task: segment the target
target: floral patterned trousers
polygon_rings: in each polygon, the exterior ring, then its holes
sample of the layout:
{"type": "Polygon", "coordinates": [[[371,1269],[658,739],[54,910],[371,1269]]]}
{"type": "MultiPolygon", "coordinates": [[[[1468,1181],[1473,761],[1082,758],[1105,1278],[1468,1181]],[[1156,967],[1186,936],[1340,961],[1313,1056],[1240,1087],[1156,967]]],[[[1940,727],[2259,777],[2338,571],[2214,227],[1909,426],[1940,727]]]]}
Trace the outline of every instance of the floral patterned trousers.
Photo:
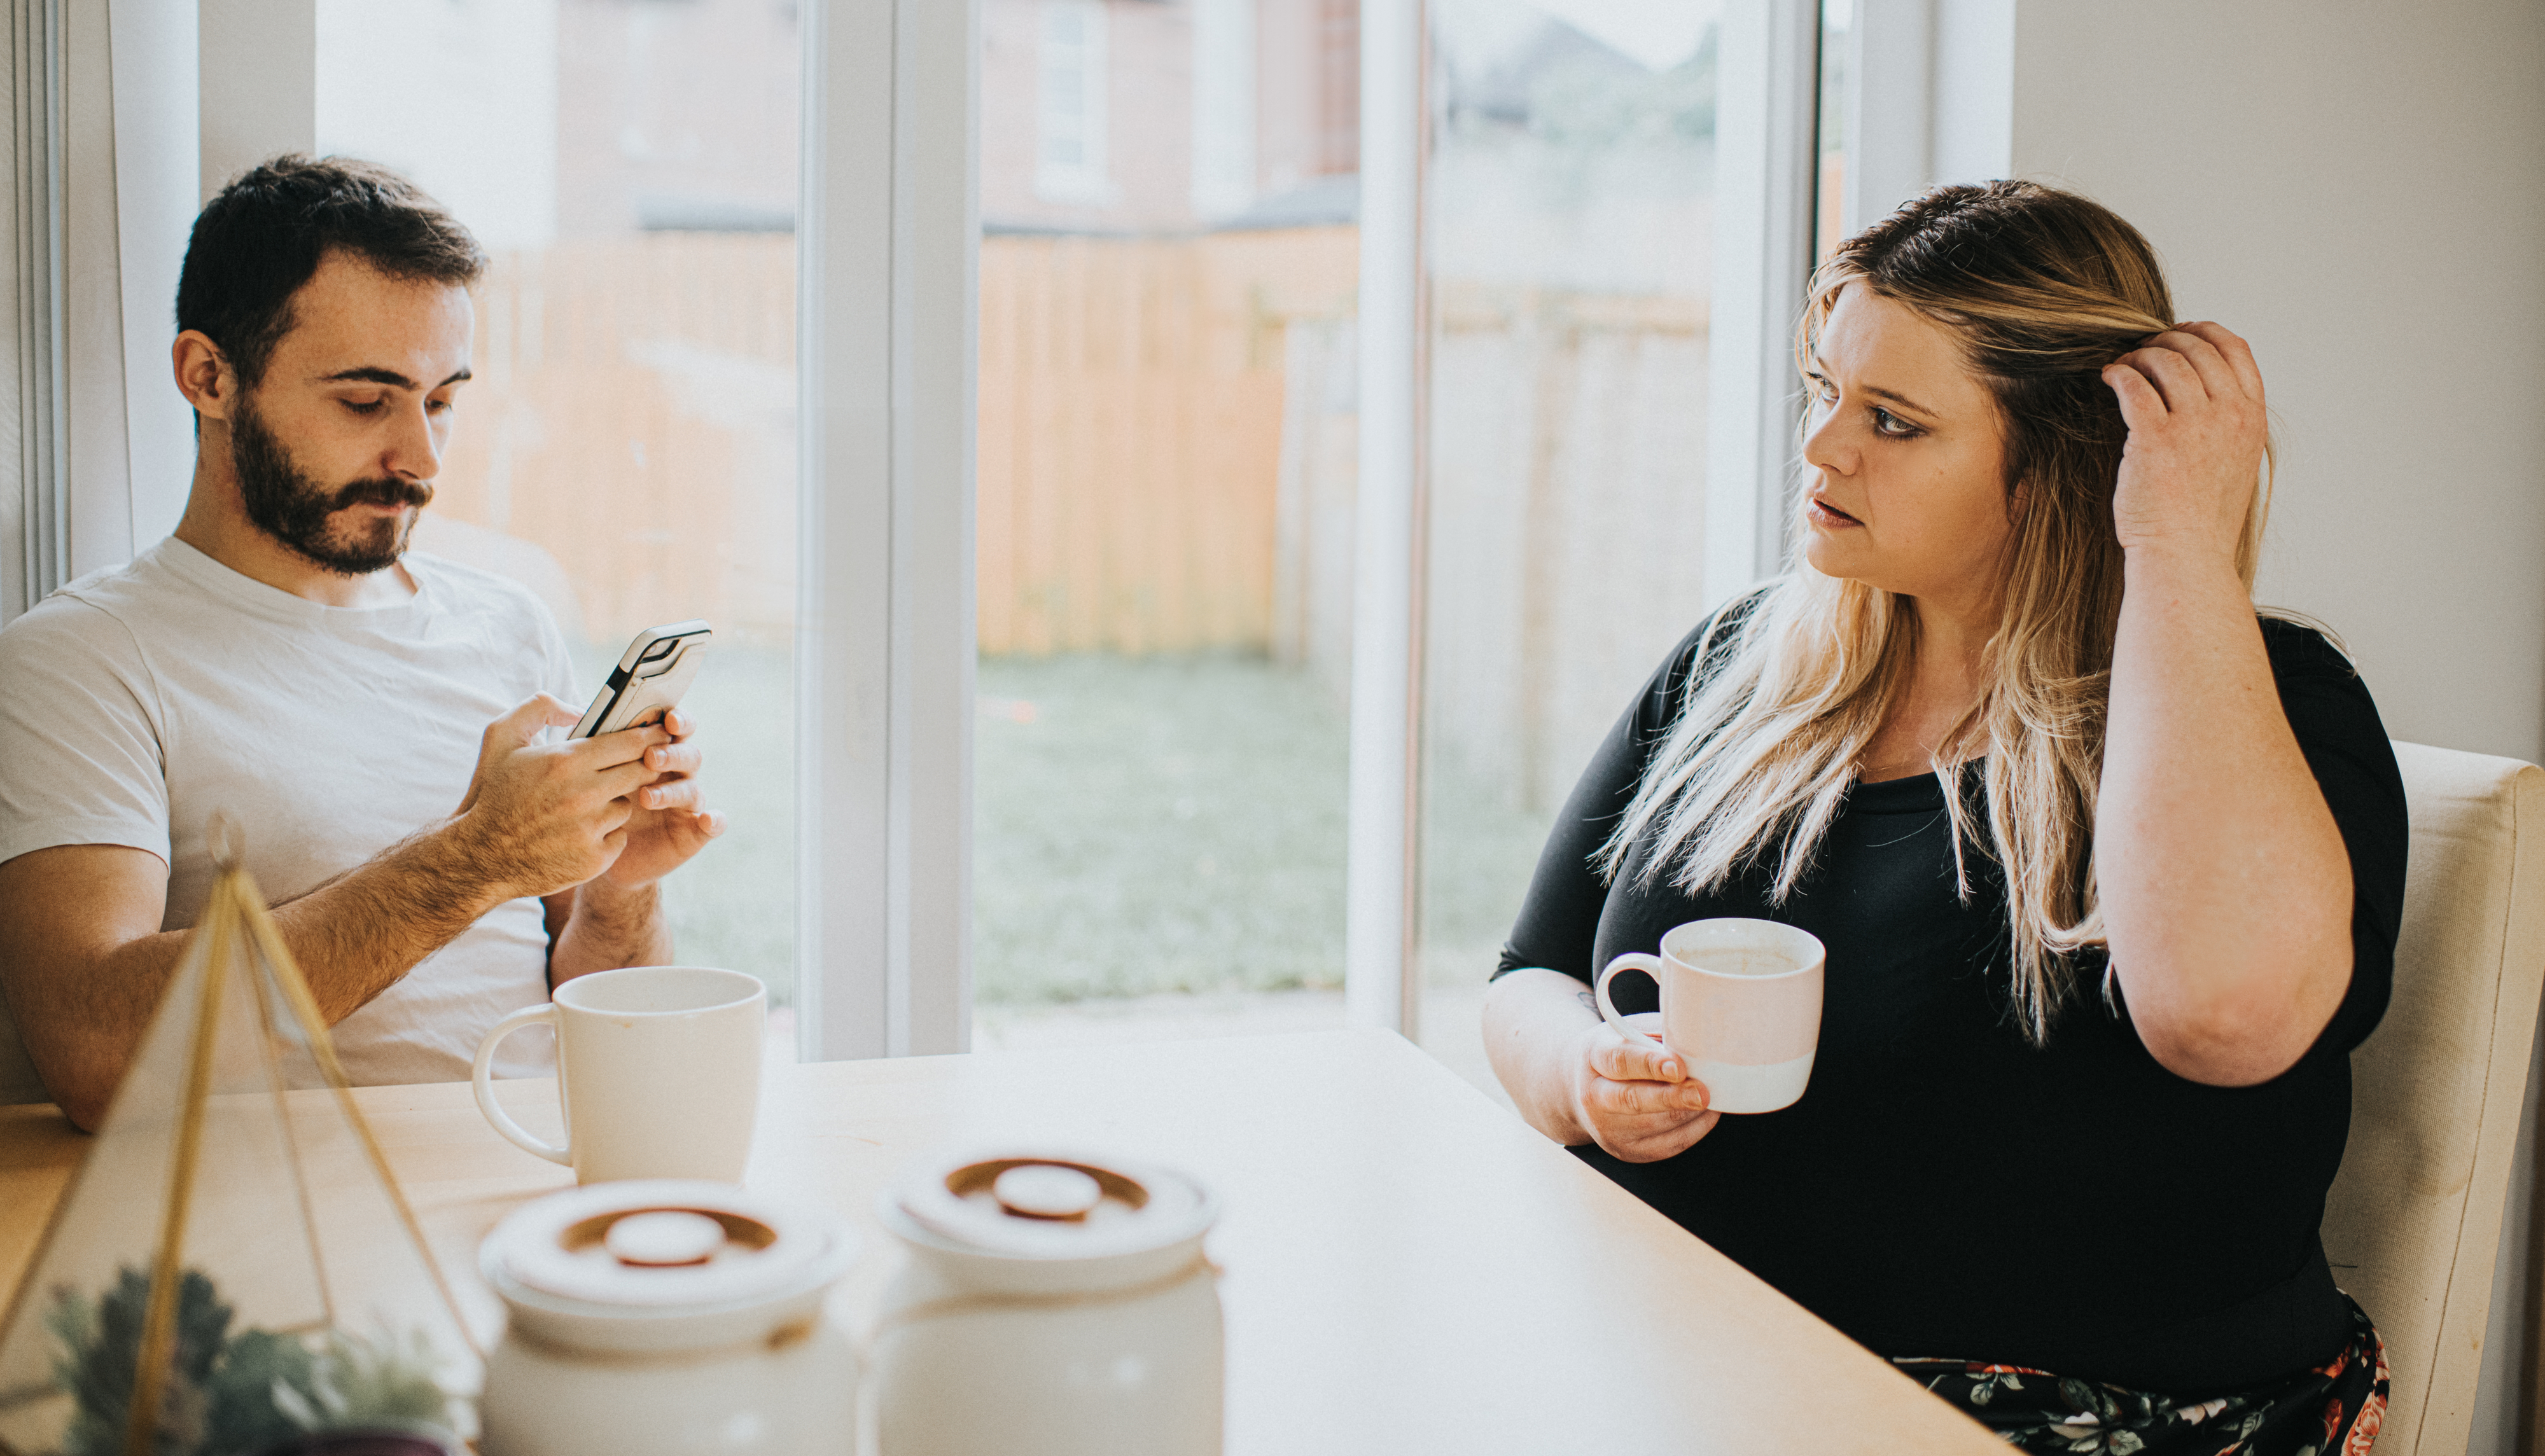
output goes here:
{"type": "Polygon", "coordinates": [[[1895,1365],[2024,1452],[2113,1456],[2366,1456],[2383,1419],[2391,1387],[2384,1348],[2365,1313],[2351,1301],[2352,1335],[2340,1351],[2320,1368],[2213,1399],[2193,1402],[2011,1366],[1932,1358],[1894,1358],[1895,1365]]]}

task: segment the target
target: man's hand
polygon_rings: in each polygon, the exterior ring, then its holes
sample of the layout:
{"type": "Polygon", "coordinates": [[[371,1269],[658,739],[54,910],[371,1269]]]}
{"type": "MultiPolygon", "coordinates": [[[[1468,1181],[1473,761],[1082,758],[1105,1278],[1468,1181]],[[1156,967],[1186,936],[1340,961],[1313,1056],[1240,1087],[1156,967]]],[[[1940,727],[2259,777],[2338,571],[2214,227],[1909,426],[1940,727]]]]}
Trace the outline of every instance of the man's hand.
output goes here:
{"type": "Polygon", "coordinates": [[[704,757],[691,740],[698,730],[694,719],[674,708],[662,720],[661,729],[670,740],[644,749],[641,762],[658,775],[653,782],[637,791],[623,831],[623,849],[602,876],[615,888],[632,889],[651,884],[688,861],[725,829],[724,816],[705,809],[702,788],[698,778],[704,757]]]}
{"type": "Polygon", "coordinates": [[[447,837],[464,854],[471,870],[508,897],[548,894],[590,881],[612,867],[626,848],[635,795],[661,775],[644,762],[649,750],[673,745],[673,734],[655,724],[578,741],[540,744],[538,737],[546,727],[573,725],[580,715],[553,696],[541,692],[486,729],[476,771],[447,837]]]}

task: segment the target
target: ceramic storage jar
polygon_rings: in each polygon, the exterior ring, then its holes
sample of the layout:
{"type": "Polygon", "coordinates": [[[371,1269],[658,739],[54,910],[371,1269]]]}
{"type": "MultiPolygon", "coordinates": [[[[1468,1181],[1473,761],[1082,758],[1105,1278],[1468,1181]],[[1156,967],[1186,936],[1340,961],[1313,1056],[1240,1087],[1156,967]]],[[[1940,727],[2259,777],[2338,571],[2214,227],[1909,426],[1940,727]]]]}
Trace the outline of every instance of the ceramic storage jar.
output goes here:
{"type": "Polygon", "coordinates": [[[879,1216],[909,1255],[879,1311],[872,1344],[879,1456],[942,1456],[1029,1452],[1044,1456],[1205,1456],[1222,1448],[1223,1335],[1215,1270],[1201,1246],[1218,1213],[1214,1197],[1189,1175],[1120,1160],[1019,1150],[930,1160],[883,1200],[879,1216]]]}
{"type": "Polygon", "coordinates": [[[850,1268],[857,1247],[845,1222],[821,1209],[761,1197],[729,1184],[676,1179],[601,1183],[539,1199],[507,1217],[481,1246],[480,1270],[511,1313],[507,1335],[489,1357],[480,1411],[483,1456],[624,1456],[632,1452],[765,1456],[849,1456],[857,1450],[858,1360],[849,1336],[823,1316],[824,1293],[850,1268]]]}

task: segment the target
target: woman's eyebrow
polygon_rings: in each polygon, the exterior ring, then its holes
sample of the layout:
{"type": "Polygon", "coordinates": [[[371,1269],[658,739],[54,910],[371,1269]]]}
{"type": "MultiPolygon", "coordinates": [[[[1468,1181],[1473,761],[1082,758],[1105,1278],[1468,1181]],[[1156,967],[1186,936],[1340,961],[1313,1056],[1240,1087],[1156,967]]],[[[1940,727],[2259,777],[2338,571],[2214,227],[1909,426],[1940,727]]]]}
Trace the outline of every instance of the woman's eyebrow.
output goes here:
{"type": "Polygon", "coordinates": [[[1932,418],[1940,418],[1934,411],[1896,391],[1882,386],[1869,384],[1860,386],[1861,392],[1881,398],[1903,406],[1913,412],[1932,418]]]}

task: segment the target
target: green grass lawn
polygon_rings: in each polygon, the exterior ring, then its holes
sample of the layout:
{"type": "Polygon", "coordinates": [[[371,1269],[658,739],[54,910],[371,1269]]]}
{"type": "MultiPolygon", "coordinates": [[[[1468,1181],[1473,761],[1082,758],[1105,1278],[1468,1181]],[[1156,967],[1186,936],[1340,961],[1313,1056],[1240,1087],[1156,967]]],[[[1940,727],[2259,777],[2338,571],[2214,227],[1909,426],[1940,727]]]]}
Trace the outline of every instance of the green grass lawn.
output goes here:
{"type": "Polygon", "coordinates": [[[1089,655],[980,662],[975,769],[974,983],[979,1002],[1060,1002],[1175,991],[1268,990],[1340,986],[1343,971],[1347,716],[1312,680],[1254,657],[1224,655],[1137,658],[1089,655]]]}

